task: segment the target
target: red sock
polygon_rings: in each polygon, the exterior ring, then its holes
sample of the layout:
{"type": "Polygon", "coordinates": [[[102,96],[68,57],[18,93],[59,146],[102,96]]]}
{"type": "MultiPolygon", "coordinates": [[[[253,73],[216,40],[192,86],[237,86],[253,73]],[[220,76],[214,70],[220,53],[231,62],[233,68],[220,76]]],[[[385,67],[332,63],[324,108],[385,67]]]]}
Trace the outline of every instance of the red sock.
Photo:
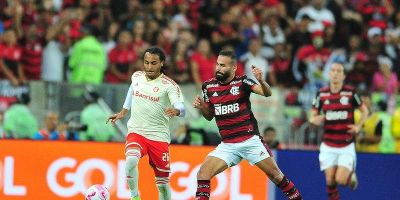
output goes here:
{"type": "Polygon", "coordinates": [[[209,200],[210,198],[210,180],[198,180],[198,184],[196,194],[196,200],[209,200]]]}
{"type": "Polygon", "coordinates": [[[336,184],[334,185],[329,185],[327,186],[328,200],[340,200],[340,197],[338,189],[336,184]]]}
{"type": "Polygon", "coordinates": [[[300,193],[292,182],[285,176],[284,176],[281,182],[277,185],[282,191],[289,200],[301,200],[303,199],[300,193]]]}

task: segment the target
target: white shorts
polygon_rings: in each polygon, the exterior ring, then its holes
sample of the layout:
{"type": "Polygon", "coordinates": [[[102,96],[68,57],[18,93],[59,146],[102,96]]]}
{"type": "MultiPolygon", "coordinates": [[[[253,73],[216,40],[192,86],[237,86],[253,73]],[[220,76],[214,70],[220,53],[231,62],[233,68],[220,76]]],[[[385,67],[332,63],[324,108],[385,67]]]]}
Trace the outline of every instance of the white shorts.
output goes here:
{"type": "Polygon", "coordinates": [[[238,143],[227,143],[221,142],[212,152],[207,155],[210,156],[216,157],[224,160],[229,167],[235,166],[237,164],[243,159],[247,160],[251,165],[253,165],[271,156],[272,154],[268,147],[265,145],[263,143],[259,136],[255,135],[254,136],[242,142],[238,143]]]}
{"type": "Polygon", "coordinates": [[[320,164],[320,170],[323,171],[327,169],[328,168],[336,166],[342,166],[352,171],[355,169],[356,163],[356,154],[355,147],[354,143],[349,144],[348,146],[342,147],[333,147],[329,146],[324,143],[321,143],[320,148],[319,158],[320,164]]]}

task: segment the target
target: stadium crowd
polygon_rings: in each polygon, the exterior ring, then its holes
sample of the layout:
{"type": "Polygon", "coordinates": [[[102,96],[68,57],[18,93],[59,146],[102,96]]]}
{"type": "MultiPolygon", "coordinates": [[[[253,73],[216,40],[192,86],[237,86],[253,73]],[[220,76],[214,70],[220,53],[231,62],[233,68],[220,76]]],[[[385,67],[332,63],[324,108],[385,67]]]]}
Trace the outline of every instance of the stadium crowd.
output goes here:
{"type": "MultiPolygon", "coordinates": [[[[378,113],[378,117],[365,127],[358,143],[376,145],[384,141],[392,144],[394,140],[400,140],[400,108],[398,104],[400,65],[400,2],[395,0],[181,0],[9,0],[0,2],[0,100],[4,132],[7,132],[6,120],[7,110],[14,102],[21,103],[9,90],[16,90],[19,95],[29,92],[28,85],[30,81],[67,82],[74,84],[130,84],[131,73],[141,69],[141,55],[146,48],[155,45],[163,48],[167,56],[165,73],[179,84],[195,84],[199,90],[202,83],[214,76],[216,56],[221,49],[234,50],[239,59],[238,74],[245,74],[254,79],[250,69],[252,65],[261,67],[270,85],[284,91],[285,106],[299,106],[306,111],[310,108],[312,98],[318,90],[327,83],[330,64],[337,62],[343,63],[346,71],[346,83],[353,85],[361,93],[368,93],[371,100],[370,110],[374,113],[378,113]]],[[[292,119],[291,125],[297,129],[307,122],[307,114],[292,119]]],[[[22,137],[41,138],[38,124],[31,135],[22,137]]],[[[49,113],[46,117],[47,122],[56,119],[55,113],[49,113]]],[[[77,139],[74,135],[69,134],[66,138],[77,139]]],[[[52,138],[51,133],[46,133],[48,138],[52,138]]],[[[310,125],[307,129],[316,129],[310,125]]],[[[61,132],[66,129],[61,127],[61,132]]]]}

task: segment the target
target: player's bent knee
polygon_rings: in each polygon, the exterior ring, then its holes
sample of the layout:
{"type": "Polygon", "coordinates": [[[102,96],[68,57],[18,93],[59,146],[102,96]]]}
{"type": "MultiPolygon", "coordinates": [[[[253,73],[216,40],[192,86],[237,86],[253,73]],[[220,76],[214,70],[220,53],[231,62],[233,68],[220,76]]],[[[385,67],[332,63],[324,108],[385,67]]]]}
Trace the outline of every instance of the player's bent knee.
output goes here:
{"type": "Polygon", "coordinates": [[[200,180],[210,180],[212,177],[211,172],[207,170],[205,170],[202,168],[201,167],[197,174],[197,179],[200,180]]]}
{"type": "Polygon", "coordinates": [[[347,177],[345,177],[337,176],[335,180],[337,184],[342,185],[347,185],[347,177]]]}
{"type": "Polygon", "coordinates": [[[128,150],[126,153],[126,170],[127,172],[132,170],[138,166],[139,160],[141,156],[140,155],[140,151],[136,149],[131,149],[133,150],[128,150]]]}
{"type": "Polygon", "coordinates": [[[156,185],[167,185],[169,182],[169,177],[156,177],[156,185]]]}

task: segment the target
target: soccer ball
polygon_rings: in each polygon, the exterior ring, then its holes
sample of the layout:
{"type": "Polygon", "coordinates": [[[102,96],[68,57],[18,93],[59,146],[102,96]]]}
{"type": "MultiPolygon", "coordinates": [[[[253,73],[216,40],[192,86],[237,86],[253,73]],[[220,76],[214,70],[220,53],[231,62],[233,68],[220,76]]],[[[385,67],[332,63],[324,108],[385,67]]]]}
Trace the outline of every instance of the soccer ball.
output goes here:
{"type": "Polygon", "coordinates": [[[104,186],[98,184],[91,186],[86,192],[85,196],[85,200],[110,200],[110,194],[107,188],[104,186]]]}

